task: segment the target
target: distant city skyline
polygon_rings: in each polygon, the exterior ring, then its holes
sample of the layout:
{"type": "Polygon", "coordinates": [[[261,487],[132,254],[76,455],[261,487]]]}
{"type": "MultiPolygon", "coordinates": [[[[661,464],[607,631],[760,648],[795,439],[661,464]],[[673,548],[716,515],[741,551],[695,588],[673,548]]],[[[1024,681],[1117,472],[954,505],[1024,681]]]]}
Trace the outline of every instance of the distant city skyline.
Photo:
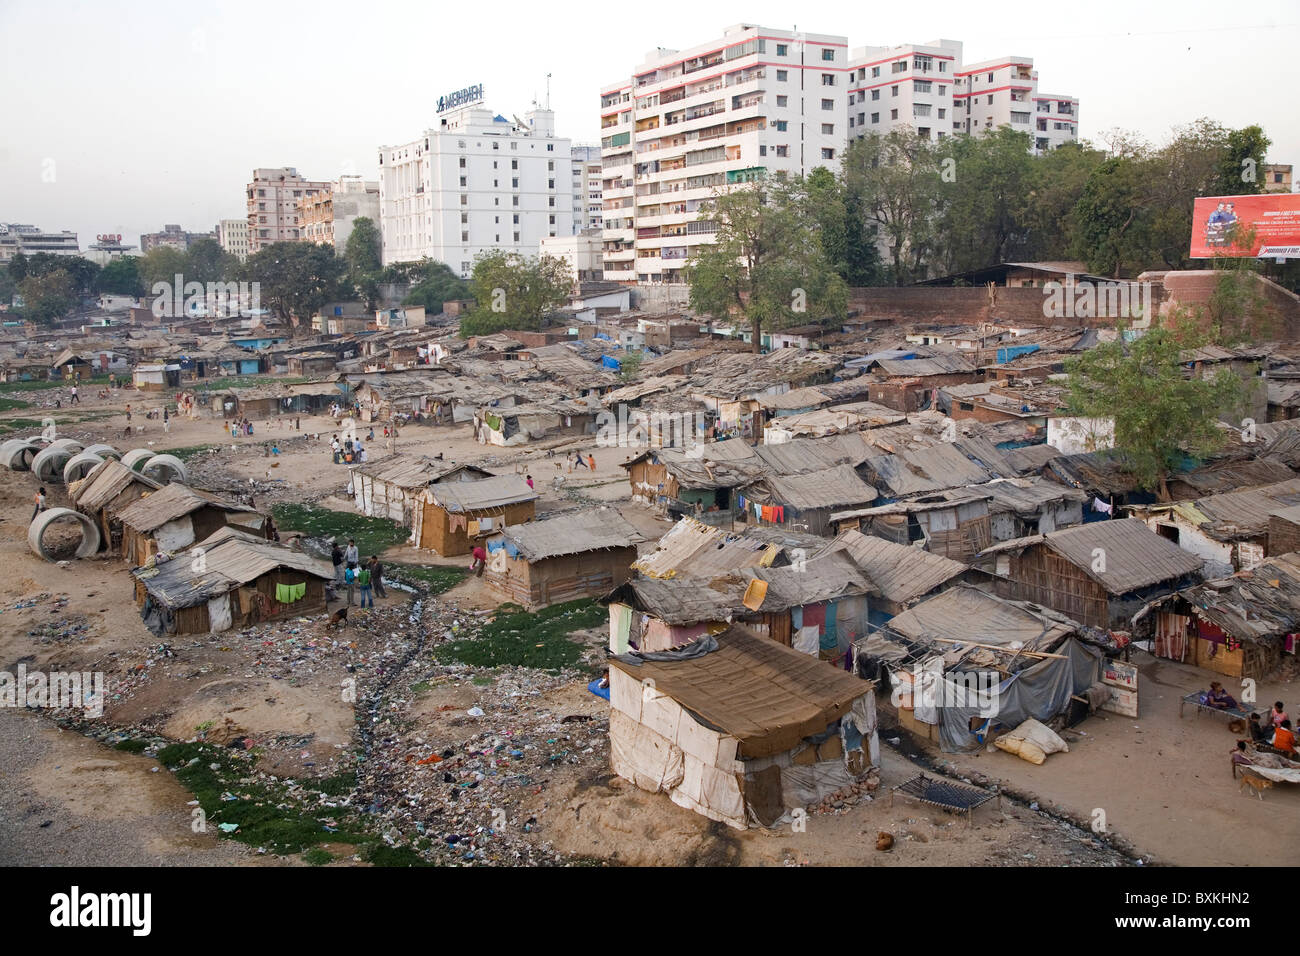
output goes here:
{"type": "Polygon", "coordinates": [[[255,167],[294,166],[307,179],[328,180],[351,174],[378,179],[378,149],[435,123],[438,97],[481,82],[486,107],[510,117],[547,98],[547,73],[558,135],[579,143],[598,143],[600,86],[625,76],[656,47],[685,48],[707,40],[735,22],[848,35],[850,46],[893,46],[945,37],[963,40],[967,62],[1010,53],[1032,57],[1044,89],[1069,92],[1084,102],[1080,139],[1097,142],[1112,128],[1136,131],[1157,144],[1174,128],[1205,116],[1232,128],[1258,122],[1273,141],[1269,161],[1300,164],[1300,115],[1285,103],[1294,78],[1293,50],[1300,35],[1300,15],[1243,8],[1239,16],[1208,0],[1138,5],[1103,0],[1087,5],[1038,4],[1030,16],[947,2],[900,10],[856,10],[821,0],[799,6],[794,24],[789,5],[766,1],[691,7],[691,17],[648,23],[640,13],[578,10],[559,20],[554,9],[509,2],[493,7],[493,23],[509,25],[508,33],[433,9],[380,1],[361,8],[326,0],[305,16],[299,6],[244,2],[178,7],[147,0],[118,5],[12,0],[0,8],[0,49],[6,96],[0,152],[0,220],[76,232],[83,251],[100,233],[121,234],[128,245],[172,222],[193,233],[245,214],[244,189],[255,167]],[[1209,63],[1228,56],[1233,66],[1218,80],[1209,63]]]}

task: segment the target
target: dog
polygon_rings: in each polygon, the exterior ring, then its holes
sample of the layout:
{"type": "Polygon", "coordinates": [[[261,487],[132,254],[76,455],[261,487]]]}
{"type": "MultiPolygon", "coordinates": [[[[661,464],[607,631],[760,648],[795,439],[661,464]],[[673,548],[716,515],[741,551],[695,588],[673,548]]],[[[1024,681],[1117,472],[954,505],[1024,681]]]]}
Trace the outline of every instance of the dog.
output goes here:
{"type": "Polygon", "coordinates": [[[330,626],[335,627],[340,630],[346,627],[348,622],[348,607],[344,606],[335,611],[331,617],[330,622],[330,626]]]}
{"type": "Polygon", "coordinates": [[[1246,787],[1248,786],[1254,789],[1257,797],[1262,801],[1262,790],[1273,788],[1274,784],[1272,780],[1257,776],[1248,772],[1244,772],[1241,778],[1241,783],[1239,789],[1242,793],[1246,793],[1246,787]]]}

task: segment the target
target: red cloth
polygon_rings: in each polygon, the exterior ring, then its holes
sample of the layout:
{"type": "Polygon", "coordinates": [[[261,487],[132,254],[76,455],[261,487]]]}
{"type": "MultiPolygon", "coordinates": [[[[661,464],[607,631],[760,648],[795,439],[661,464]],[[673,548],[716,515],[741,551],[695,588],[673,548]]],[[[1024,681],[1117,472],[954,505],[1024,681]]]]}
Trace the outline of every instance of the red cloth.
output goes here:
{"type": "Polygon", "coordinates": [[[803,627],[809,627],[815,625],[821,627],[825,627],[826,609],[826,604],[824,603],[803,605],[803,627]]]}
{"type": "Polygon", "coordinates": [[[472,556],[475,561],[485,561],[487,555],[485,549],[481,546],[477,546],[473,549],[472,556]]]}

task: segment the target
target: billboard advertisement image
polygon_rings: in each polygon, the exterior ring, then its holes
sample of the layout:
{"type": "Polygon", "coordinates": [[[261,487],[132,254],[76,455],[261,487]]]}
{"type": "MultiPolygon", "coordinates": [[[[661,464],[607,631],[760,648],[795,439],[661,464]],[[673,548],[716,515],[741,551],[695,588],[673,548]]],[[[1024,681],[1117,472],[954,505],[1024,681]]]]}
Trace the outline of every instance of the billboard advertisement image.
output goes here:
{"type": "Polygon", "coordinates": [[[1194,203],[1190,258],[1237,257],[1300,257],[1300,193],[1266,193],[1254,195],[1197,198],[1194,203]]]}

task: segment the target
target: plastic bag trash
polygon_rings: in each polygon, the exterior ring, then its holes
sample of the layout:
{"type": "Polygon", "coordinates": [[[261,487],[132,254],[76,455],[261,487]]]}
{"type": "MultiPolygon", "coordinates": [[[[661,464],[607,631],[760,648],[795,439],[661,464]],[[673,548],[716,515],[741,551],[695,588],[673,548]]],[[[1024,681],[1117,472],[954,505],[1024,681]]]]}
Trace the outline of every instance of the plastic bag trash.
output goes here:
{"type": "Polygon", "coordinates": [[[485,712],[479,707],[475,706],[467,711],[467,716],[478,717],[485,716],[485,712]]]}
{"type": "Polygon", "coordinates": [[[225,833],[232,833],[237,831],[240,825],[236,823],[221,823],[217,825],[221,831],[225,833]]]}

